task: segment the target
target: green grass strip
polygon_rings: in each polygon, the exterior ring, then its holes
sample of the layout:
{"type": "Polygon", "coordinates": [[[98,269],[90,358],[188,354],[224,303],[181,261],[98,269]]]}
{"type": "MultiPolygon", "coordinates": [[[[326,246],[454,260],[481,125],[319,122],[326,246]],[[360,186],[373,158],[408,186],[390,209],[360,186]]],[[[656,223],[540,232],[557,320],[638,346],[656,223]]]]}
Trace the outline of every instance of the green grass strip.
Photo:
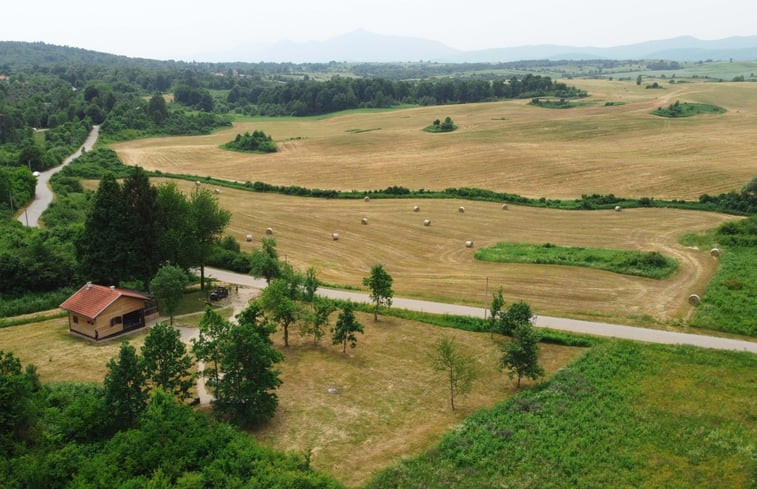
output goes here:
{"type": "Polygon", "coordinates": [[[622,274],[646,277],[656,279],[662,279],[668,277],[676,271],[678,266],[676,261],[657,252],[645,252],[622,250],[559,246],[549,243],[541,245],[513,243],[498,243],[493,246],[476,250],[475,258],[482,261],[508,263],[541,264],[575,266],[598,269],[622,274]]]}

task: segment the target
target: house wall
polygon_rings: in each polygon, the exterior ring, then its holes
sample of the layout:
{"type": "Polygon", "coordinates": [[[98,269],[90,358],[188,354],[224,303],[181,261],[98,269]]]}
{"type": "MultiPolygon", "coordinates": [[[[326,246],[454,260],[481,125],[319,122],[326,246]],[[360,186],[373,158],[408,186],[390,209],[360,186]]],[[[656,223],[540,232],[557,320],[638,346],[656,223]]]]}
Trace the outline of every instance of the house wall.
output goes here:
{"type": "Polygon", "coordinates": [[[79,315],[78,323],[74,323],[73,318],[76,314],[69,311],[69,321],[70,329],[93,338],[102,339],[119,333],[123,331],[123,316],[134,311],[144,309],[144,300],[135,298],[122,296],[99,314],[94,321],[79,315]],[[121,318],[121,322],[116,324],[112,324],[113,318],[121,318]]]}

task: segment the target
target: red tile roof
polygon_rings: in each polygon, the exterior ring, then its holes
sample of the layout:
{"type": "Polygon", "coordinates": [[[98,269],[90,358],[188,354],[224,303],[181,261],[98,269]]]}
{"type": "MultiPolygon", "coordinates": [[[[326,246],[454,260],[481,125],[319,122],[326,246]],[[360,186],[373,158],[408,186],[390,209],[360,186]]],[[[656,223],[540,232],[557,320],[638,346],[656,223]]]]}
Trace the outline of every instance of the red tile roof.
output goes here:
{"type": "Polygon", "coordinates": [[[63,309],[76,313],[89,318],[94,319],[106,308],[122,296],[148,300],[148,296],[129,290],[98,285],[88,283],[59,306],[63,309]]]}

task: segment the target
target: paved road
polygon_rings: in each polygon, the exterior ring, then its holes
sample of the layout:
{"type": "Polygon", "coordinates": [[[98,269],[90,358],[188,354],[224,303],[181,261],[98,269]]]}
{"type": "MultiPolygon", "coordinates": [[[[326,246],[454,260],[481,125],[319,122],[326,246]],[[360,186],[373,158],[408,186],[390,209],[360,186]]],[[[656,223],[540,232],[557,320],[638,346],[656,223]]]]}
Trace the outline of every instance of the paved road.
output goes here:
{"type": "Polygon", "coordinates": [[[49,170],[40,173],[37,179],[37,185],[35,191],[35,198],[26,208],[19,211],[17,220],[28,227],[38,227],[40,217],[53,200],[53,193],[49,186],[49,181],[52,176],[60,171],[68,164],[77,158],[82,154],[82,150],[90,151],[93,147],[99,135],[99,126],[94,126],[82,146],[76,152],[65,159],[62,164],[49,170]]]}
{"type": "MultiPolygon", "coordinates": [[[[683,344],[716,349],[746,351],[757,353],[757,342],[753,342],[733,339],[667,331],[613,324],[544,316],[538,316],[535,321],[535,326],[577,333],[663,344],[683,344]]],[[[394,297],[393,306],[404,309],[439,314],[448,314],[483,318],[485,313],[483,308],[394,297]]],[[[206,267],[206,276],[218,279],[224,282],[262,288],[266,286],[265,280],[257,279],[247,275],[206,267]]],[[[363,293],[322,288],[318,288],[318,294],[326,297],[351,300],[355,302],[370,302],[368,295],[363,293]]]]}

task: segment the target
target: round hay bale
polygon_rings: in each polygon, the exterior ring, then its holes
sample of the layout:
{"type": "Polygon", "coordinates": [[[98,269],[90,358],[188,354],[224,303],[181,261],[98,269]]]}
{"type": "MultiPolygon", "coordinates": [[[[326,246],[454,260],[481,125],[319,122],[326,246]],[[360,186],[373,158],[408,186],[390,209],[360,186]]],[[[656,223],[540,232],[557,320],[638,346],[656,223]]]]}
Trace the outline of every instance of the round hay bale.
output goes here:
{"type": "Polygon", "coordinates": [[[246,242],[252,242],[253,238],[254,237],[250,234],[247,234],[245,240],[246,238],[246,242]]]}
{"type": "Polygon", "coordinates": [[[506,204],[502,204],[501,209],[504,210],[508,210],[508,204],[504,203],[506,204]]]}
{"type": "Polygon", "coordinates": [[[370,197],[369,196],[365,196],[364,199],[365,203],[366,202],[370,201],[370,197]]]}
{"type": "Polygon", "coordinates": [[[217,189],[214,189],[215,194],[220,194],[221,190],[220,192],[220,189],[216,188],[217,189]]]}
{"type": "Polygon", "coordinates": [[[710,255],[713,257],[719,257],[721,253],[719,249],[720,248],[714,248],[710,251],[710,255]]]}
{"type": "Polygon", "coordinates": [[[472,240],[469,240],[465,241],[465,246],[468,248],[472,248],[473,246],[473,242],[472,240]]]}
{"type": "Polygon", "coordinates": [[[696,294],[691,294],[688,299],[688,303],[693,306],[695,306],[699,305],[701,301],[700,297],[696,294]]]}
{"type": "Polygon", "coordinates": [[[465,208],[462,206],[461,205],[458,209],[459,214],[460,213],[464,213],[465,212],[465,208]]]}
{"type": "Polygon", "coordinates": [[[268,235],[272,235],[273,233],[273,229],[269,227],[268,227],[265,232],[267,236],[268,235]]]}
{"type": "Polygon", "coordinates": [[[361,223],[364,225],[367,225],[368,223],[368,219],[365,217],[361,219],[361,223]]]}
{"type": "Polygon", "coordinates": [[[420,207],[417,205],[416,204],[413,208],[414,213],[415,212],[419,212],[420,211],[420,207]]]}
{"type": "Polygon", "coordinates": [[[195,184],[196,186],[200,186],[201,184],[201,182],[200,181],[196,181],[195,184]]]}
{"type": "Polygon", "coordinates": [[[621,206],[617,205],[614,208],[615,212],[621,212],[622,209],[621,206]]]}
{"type": "Polygon", "coordinates": [[[423,223],[424,226],[430,226],[431,222],[431,220],[427,219],[425,219],[423,223]]]}
{"type": "Polygon", "coordinates": [[[339,234],[337,233],[332,233],[332,240],[334,240],[335,241],[339,239],[339,234]]]}

